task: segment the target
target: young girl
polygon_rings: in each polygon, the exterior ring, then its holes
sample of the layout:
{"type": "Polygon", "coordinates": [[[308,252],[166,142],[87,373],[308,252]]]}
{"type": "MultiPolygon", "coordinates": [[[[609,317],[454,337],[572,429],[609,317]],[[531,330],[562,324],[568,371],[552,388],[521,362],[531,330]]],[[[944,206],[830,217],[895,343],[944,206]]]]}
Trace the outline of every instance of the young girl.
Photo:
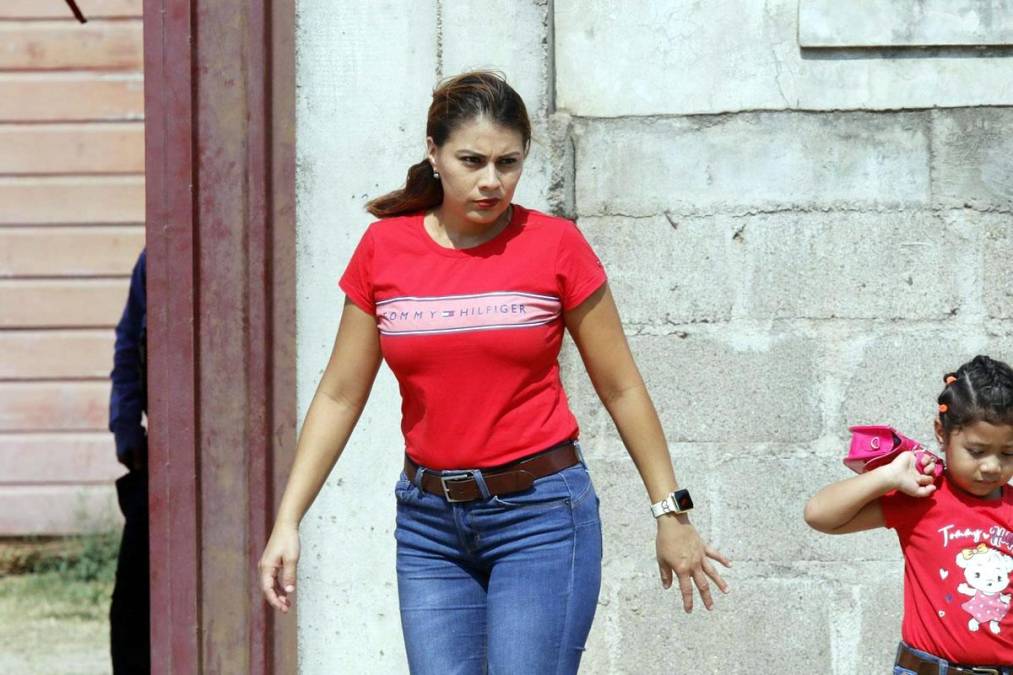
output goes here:
{"type": "Polygon", "coordinates": [[[805,506],[805,519],[810,526],[824,533],[841,534],[881,527],[896,529],[905,561],[903,633],[893,672],[898,674],[979,673],[1013,674],[1013,613],[1011,607],[1010,573],[1013,567],[1013,490],[1008,483],[1013,477],[1013,368],[986,356],[979,356],[944,377],[945,387],[939,396],[935,435],[945,455],[945,470],[939,480],[932,477],[935,461],[930,455],[918,461],[912,452],[903,452],[887,465],[822,488],[805,506]]]}

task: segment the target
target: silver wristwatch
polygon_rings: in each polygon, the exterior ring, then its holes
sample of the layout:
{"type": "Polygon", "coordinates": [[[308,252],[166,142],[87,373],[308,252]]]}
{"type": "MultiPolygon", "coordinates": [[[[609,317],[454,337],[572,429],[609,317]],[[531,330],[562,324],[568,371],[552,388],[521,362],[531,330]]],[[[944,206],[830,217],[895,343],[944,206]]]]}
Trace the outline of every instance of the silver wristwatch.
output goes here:
{"type": "Polygon", "coordinates": [[[684,489],[679,489],[671,493],[664,499],[651,505],[651,510],[654,517],[658,518],[666,514],[678,514],[685,513],[693,509],[693,502],[688,490],[684,489]]]}

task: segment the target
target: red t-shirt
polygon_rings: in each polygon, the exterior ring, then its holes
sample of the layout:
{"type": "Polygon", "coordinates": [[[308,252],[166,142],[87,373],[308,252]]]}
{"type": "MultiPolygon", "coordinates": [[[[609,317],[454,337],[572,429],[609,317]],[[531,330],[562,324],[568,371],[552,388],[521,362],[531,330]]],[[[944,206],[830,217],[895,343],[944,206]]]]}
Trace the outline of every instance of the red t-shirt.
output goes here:
{"type": "Polygon", "coordinates": [[[905,560],[903,640],[912,646],[953,662],[974,665],[1013,664],[1013,615],[1010,604],[1013,589],[1010,585],[1010,573],[1013,569],[1013,490],[1004,485],[1000,500],[984,500],[962,491],[947,477],[940,481],[938,489],[929,497],[919,499],[896,491],[880,499],[886,527],[896,529],[905,560]]]}
{"type": "Polygon", "coordinates": [[[408,455],[420,465],[436,469],[482,468],[510,462],[578,435],[578,427],[561,384],[557,359],[564,329],[561,313],[577,306],[605,283],[605,270],[573,222],[514,205],[510,224],[493,239],[469,250],[441,248],[424,230],[422,213],[380,220],[368,227],[339,283],[353,304],[377,318],[382,354],[398,381],[402,397],[402,427],[408,455]]]}

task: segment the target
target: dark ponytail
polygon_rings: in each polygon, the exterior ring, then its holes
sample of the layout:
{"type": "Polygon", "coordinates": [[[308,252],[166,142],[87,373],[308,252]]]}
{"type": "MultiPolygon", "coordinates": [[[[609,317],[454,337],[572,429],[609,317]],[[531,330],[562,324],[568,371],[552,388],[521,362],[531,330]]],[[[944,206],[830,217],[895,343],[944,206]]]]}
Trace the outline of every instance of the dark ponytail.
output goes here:
{"type": "MultiPolygon", "coordinates": [[[[523,100],[506,82],[502,75],[491,71],[474,71],[461,74],[443,81],[436,87],[428,113],[426,133],[438,147],[443,145],[453,131],[465,123],[484,115],[497,124],[521,133],[526,153],[530,144],[531,132],[530,123],[523,100]]],[[[367,211],[377,217],[390,217],[432,209],[443,202],[443,187],[427,158],[409,168],[404,187],[375,198],[366,204],[367,211]]]]}
{"type": "Polygon", "coordinates": [[[946,435],[956,429],[978,421],[983,421],[993,424],[1013,424],[1013,370],[1005,363],[980,354],[957,370],[944,376],[945,387],[938,397],[939,417],[946,435]]]}
{"type": "Polygon", "coordinates": [[[375,217],[390,217],[430,209],[442,203],[443,197],[443,188],[429,161],[426,159],[409,167],[404,187],[376,198],[367,203],[366,208],[375,217]]]}

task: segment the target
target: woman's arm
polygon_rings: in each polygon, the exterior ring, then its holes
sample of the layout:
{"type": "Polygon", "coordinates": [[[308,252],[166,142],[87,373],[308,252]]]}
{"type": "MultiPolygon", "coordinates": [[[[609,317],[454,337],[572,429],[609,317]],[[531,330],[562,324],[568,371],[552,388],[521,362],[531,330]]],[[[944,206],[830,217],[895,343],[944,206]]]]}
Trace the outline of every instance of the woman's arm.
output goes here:
{"type": "Polygon", "coordinates": [[[261,584],[265,597],[271,605],[286,613],[291,603],[287,595],[295,590],[295,568],[299,553],[298,526],[342,452],[364,408],[381,361],[378,332],[374,318],[346,299],[332,353],[304,421],[300,434],[293,464],[279,507],[272,533],[260,562],[261,584]],[[277,577],[278,569],[282,569],[280,583],[277,577]]]}
{"type": "Polygon", "coordinates": [[[879,499],[895,489],[916,497],[929,496],[935,489],[933,472],[935,460],[928,455],[921,470],[913,452],[903,452],[889,464],[859,475],[830,484],[815,494],[805,506],[804,519],[813,529],[830,534],[842,534],[872,529],[885,526],[881,505],[879,499]]]}
{"type": "MultiPolygon", "coordinates": [[[[652,503],[661,500],[678,487],[663,431],[655,409],[630,351],[612,295],[606,283],[580,305],[566,313],[565,322],[579,351],[596,392],[612,418],[622,440],[637,468],[652,503]]],[[[727,592],[727,585],[707,558],[719,561],[726,566],[730,564],[719,552],[704,544],[686,514],[669,514],[657,519],[657,547],[658,561],[663,587],[671,587],[673,571],[678,578],[685,610],[691,611],[693,603],[692,582],[696,583],[706,608],[710,609],[713,604],[707,577],[711,578],[723,592],[727,592]]],[[[644,506],[645,517],[651,512],[644,506]]]]}

